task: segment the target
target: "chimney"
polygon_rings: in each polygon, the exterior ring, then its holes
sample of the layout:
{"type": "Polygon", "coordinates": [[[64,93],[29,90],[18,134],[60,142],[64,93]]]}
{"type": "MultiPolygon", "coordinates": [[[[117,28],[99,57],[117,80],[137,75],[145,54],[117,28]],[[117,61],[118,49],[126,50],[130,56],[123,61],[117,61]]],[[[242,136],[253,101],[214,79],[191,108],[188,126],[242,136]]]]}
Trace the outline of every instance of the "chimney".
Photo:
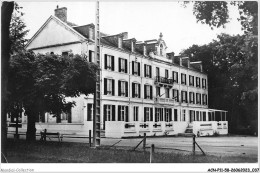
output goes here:
{"type": "Polygon", "coordinates": [[[67,8],[65,7],[59,8],[57,5],[57,8],[55,10],[55,16],[61,20],[61,21],[66,22],[67,22],[67,8]]]}
{"type": "Polygon", "coordinates": [[[172,52],[170,54],[171,61],[172,59],[172,64],[175,64],[174,59],[174,54],[176,53],[172,52]]]}
{"type": "Polygon", "coordinates": [[[180,57],[180,66],[182,66],[182,57],[180,57]]]}
{"type": "Polygon", "coordinates": [[[143,55],[146,56],[146,44],[143,44],[143,55]]]}
{"type": "Polygon", "coordinates": [[[135,44],[136,40],[134,39],[132,39],[131,42],[131,52],[135,52],[135,44]]]}
{"type": "Polygon", "coordinates": [[[201,62],[200,67],[201,72],[203,72],[203,67],[201,62]]]}

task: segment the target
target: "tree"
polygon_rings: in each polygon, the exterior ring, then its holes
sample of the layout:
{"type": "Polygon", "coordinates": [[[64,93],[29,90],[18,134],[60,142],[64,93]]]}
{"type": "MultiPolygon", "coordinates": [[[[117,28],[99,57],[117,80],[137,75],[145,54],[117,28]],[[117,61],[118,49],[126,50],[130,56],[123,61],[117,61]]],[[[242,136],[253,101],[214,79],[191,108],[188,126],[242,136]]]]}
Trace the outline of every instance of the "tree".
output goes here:
{"type": "Polygon", "coordinates": [[[218,39],[206,45],[200,46],[194,45],[181,53],[190,56],[192,61],[202,60],[204,69],[208,75],[209,107],[228,110],[232,120],[231,122],[231,130],[235,130],[239,125],[246,126],[249,124],[255,127],[255,132],[257,127],[252,122],[257,120],[257,48],[257,39],[254,37],[250,37],[243,35],[231,36],[226,34],[222,34],[217,37],[218,39]]]}
{"type": "Polygon", "coordinates": [[[27,41],[27,39],[25,39],[25,37],[29,31],[30,30],[26,30],[26,25],[21,17],[25,14],[21,11],[23,7],[21,7],[16,3],[14,3],[14,8],[15,10],[13,14],[12,15],[10,26],[10,31],[11,49],[11,53],[14,54],[14,53],[19,51],[23,49],[27,41]]]}
{"type": "MultiPolygon", "coordinates": [[[[240,16],[238,20],[241,22],[241,27],[245,32],[246,33],[250,33],[254,35],[258,35],[258,2],[256,1],[235,1],[231,2],[221,1],[196,1],[194,2],[193,3],[193,13],[195,16],[198,22],[209,25],[212,29],[215,27],[225,27],[225,24],[229,22],[229,13],[228,4],[239,7],[238,8],[238,9],[240,16]]],[[[190,2],[184,2],[184,6],[189,3],[190,2]]]]}
{"type": "MultiPolygon", "coordinates": [[[[7,78],[9,63],[11,46],[9,36],[9,28],[12,14],[14,6],[14,2],[8,2],[4,1],[3,3],[2,1],[1,12],[1,140],[2,152],[5,156],[7,154],[5,149],[6,147],[7,132],[6,123],[6,110],[8,98],[7,92],[8,76],[7,78]]],[[[2,161],[6,160],[2,157],[2,153],[1,155],[2,161]]]]}
{"type": "Polygon", "coordinates": [[[11,108],[14,103],[19,103],[25,109],[25,113],[28,117],[26,139],[29,141],[35,141],[35,126],[36,116],[43,112],[49,112],[56,115],[58,119],[61,112],[67,112],[75,103],[66,101],[64,97],[77,97],[81,94],[87,95],[90,93],[94,93],[95,89],[96,73],[98,69],[97,65],[93,63],[89,63],[86,59],[78,55],[65,56],[61,56],[48,54],[44,55],[40,54],[36,55],[31,52],[23,51],[12,56],[10,62],[10,69],[9,73],[10,85],[10,90],[12,101],[10,104],[11,108]]]}

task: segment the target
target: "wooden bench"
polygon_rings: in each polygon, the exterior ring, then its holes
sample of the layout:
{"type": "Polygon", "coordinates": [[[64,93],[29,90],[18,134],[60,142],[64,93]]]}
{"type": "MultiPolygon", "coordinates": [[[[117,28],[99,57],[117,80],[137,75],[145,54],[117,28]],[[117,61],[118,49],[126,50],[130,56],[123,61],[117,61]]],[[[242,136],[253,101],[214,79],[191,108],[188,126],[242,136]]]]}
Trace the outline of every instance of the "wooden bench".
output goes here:
{"type": "Polygon", "coordinates": [[[62,143],[63,135],[58,132],[54,133],[56,132],[47,132],[47,129],[45,129],[45,130],[40,132],[40,136],[41,136],[40,140],[42,141],[46,141],[46,137],[48,136],[50,138],[49,136],[57,136],[57,137],[60,143],[61,141],[62,143]]]}

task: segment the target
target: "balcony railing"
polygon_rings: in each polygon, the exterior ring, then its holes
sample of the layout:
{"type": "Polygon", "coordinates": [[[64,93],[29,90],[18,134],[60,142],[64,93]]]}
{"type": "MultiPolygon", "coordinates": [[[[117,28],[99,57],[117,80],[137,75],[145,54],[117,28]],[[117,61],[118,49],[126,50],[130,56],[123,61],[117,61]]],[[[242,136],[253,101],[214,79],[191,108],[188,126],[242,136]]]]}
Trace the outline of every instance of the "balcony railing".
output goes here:
{"type": "Polygon", "coordinates": [[[168,98],[164,98],[156,97],[155,99],[155,103],[161,103],[166,104],[164,103],[169,104],[174,104],[176,102],[175,99],[168,98]]]}
{"type": "Polygon", "coordinates": [[[165,84],[171,86],[173,85],[173,79],[169,79],[164,77],[158,76],[156,76],[155,79],[155,83],[165,84]]]}

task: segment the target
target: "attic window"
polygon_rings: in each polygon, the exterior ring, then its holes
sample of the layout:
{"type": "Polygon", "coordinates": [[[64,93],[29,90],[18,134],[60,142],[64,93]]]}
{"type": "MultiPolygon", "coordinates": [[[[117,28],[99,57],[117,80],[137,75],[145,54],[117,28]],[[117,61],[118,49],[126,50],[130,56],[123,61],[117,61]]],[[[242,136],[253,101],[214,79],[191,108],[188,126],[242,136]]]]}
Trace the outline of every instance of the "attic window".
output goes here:
{"type": "Polygon", "coordinates": [[[162,57],[163,53],[163,45],[161,43],[160,48],[160,54],[162,57]]]}

